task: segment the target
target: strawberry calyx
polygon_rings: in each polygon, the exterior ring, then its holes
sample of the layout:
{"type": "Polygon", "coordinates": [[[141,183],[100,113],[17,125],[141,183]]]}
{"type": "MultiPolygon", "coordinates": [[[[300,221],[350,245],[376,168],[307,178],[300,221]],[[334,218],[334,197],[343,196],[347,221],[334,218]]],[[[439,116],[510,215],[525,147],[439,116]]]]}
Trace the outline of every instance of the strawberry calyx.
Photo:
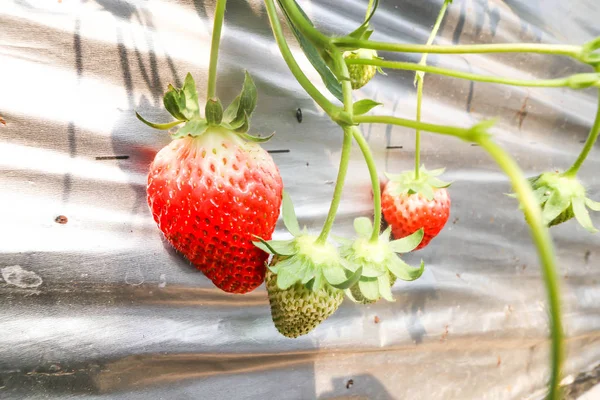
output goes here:
{"type": "Polygon", "coordinates": [[[346,289],[357,283],[362,273],[362,269],[351,269],[340,256],[336,247],[327,242],[323,243],[318,241],[318,236],[308,234],[305,229],[301,232],[289,195],[284,191],[282,206],[282,212],[285,226],[295,238],[288,240],[272,240],[266,241],[258,237],[254,245],[266,252],[275,256],[268,268],[277,276],[277,285],[282,291],[299,282],[306,286],[309,290],[316,291],[320,290],[327,285],[340,290],[346,289]]]}
{"type": "MultiPolygon", "coordinates": [[[[583,228],[593,233],[598,231],[593,225],[587,208],[596,211],[600,211],[600,203],[586,197],[586,190],[576,177],[563,174],[558,172],[545,172],[528,180],[533,190],[535,198],[542,209],[542,214],[543,222],[549,226],[553,226],[571,219],[574,217],[583,228]]],[[[516,197],[514,194],[510,197],[516,197]]]]}
{"type": "Polygon", "coordinates": [[[452,182],[446,182],[439,179],[438,176],[442,175],[445,170],[444,168],[432,170],[428,170],[423,166],[421,166],[419,172],[419,177],[415,177],[415,171],[408,171],[398,174],[386,174],[386,175],[390,181],[390,194],[395,196],[404,195],[421,194],[429,201],[433,200],[436,189],[446,188],[450,186],[452,182]]]}
{"type": "Polygon", "coordinates": [[[259,137],[248,134],[251,116],[256,106],[257,98],[256,86],[247,71],[241,92],[225,110],[218,98],[208,99],[205,106],[205,117],[201,117],[197,89],[193,77],[188,73],[181,88],[176,88],[170,84],[163,98],[165,109],[174,117],[175,121],[164,123],[153,123],[148,121],[136,112],[136,117],[150,127],[161,130],[169,130],[175,127],[181,126],[170,134],[173,139],[182,138],[188,136],[196,137],[208,132],[210,127],[221,127],[235,133],[245,140],[255,142],[265,142],[271,138],[273,134],[266,137],[259,137]]]}
{"type": "Polygon", "coordinates": [[[415,249],[422,241],[424,234],[424,229],[419,229],[409,236],[396,240],[390,241],[391,227],[387,228],[379,237],[377,241],[371,241],[372,222],[367,217],[360,217],[354,220],[354,227],[358,237],[354,240],[336,238],[341,243],[340,254],[352,271],[362,271],[360,278],[353,288],[346,290],[346,294],[354,301],[356,301],[352,291],[358,288],[363,297],[374,302],[382,298],[390,301],[395,301],[392,295],[391,288],[395,277],[402,280],[411,281],[418,279],[424,271],[424,262],[421,261],[420,267],[416,268],[409,265],[397,256],[399,254],[406,253],[415,249]]]}

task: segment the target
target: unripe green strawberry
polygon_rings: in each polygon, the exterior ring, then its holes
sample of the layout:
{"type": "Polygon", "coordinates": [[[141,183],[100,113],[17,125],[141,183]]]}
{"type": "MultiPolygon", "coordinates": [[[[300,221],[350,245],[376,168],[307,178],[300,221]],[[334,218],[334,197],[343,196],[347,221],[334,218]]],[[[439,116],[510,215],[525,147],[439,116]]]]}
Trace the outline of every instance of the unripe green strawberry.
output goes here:
{"type": "Polygon", "coordinates": [[[565,173],[553,172],[547,172],[529,179],[534,195],[542,210],[543,223],[550,227],[560,224],[574,218],[578,221],[580,225],[592,233],[598,232],[593,225],[587,207],[593,211],[600,211],[600,203],[594,201],[586,197],[586,189],[575,177],[565,173]]]}
{"type": "MultiPolygon", "coordinates": [[[[372,65],[350,64],[348,67],[352,89],[356,90],[364,86],[374,77],[377,72],[377,67],[372,65]]],[[[344,53],[344,58],[349,59],[366,59],[371,60],[377,57],[377,53],[375,50],[365,49],[360,49],[355,51],[348,51],[344,53]]]]}
{"type": "Polygon", "coordinates": [[[278,331],[286,337],[293,338],[309,333],[336,311],[343,302],[344,292],[325,284],[318,290],[312,291],[299,281],[285,290],[280,289],[277,284],[277,276],[267,268],[266,277],[266,286],[271,308],[272,319],[278,331]]]}

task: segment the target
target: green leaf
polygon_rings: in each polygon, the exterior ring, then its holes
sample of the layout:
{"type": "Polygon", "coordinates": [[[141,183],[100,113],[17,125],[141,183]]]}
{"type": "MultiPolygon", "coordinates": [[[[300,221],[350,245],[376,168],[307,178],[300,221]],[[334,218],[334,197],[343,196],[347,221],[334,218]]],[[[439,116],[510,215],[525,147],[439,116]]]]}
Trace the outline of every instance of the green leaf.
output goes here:
{"type": "Polygon", "coordinates": [[[368,278],[362,277],[358,283],[360,291],[363,295],[365,297],[370,300],[377,300],[380,298],[379,287],[379,283],[377,278],[368,278]]]}
{"type": "Polygon", "coordinates": [[[185,109],[181,109],[188,119],[200,118],[199,110],[199,106],[198,95],[196,85],[192,76],[189,72],[184,80],[184,84],[181,91],[185,99],[185,109]]]}
{"type": "Polygon", "coordinates": [[[168,89],[163,98],[163,103],[167,111],[176,119],[186,121],[190,119],[186,116],[184,112],[186,108],[186,100],[185,96],[181,94],[179,90],[170,85],[169,84],[168,89]]]}
{"type": "Polygon", "coordinates": [[[136,111],[136,116],[140,121],[149,126],[156,129],[163,130],[167,130],[172,128],[186,121],[174,121],[169,123],[159,124],[150,122],[146,120],[137,112],[136,111]]]}
{"type": "Polygon", "coordinates": [[[400,239],[393,241],[389,243],[389,248],[396,253],[407,253],[415,249],[421,242],[423,238],[424,234],[423,227],[410,235],[400,239]]]}
{"type": "Polygon", "coordinates": [[[237,134],[245,140],[251,142],[258,143],[262,143],[266,142],[271,139],[274,135],[276,133],[273,133],[268,136],[264,137],[260,137],[254,136],[244,132],[240,132],[236,131],[237,134]]]}
{"type": "Polygon", "coordinates": [[[364,37],[368,30],[368,26],[369,22],[373,16],[379,4],[379,0],[375,0],[373,3],[368,15],[365,19],[363,23],[354,31],[347,36],[359,39],[369,39],[370,33],[366,38],[364,37]]]}
{"type": "Polygon", "coordinates": [[[361,115],[366,113],[375,107],[382,104],[377,102],[370,99],[365,99],[357,101],[353,105],[353,114],[356,115],[361,115]]]}
{"type": "Polygon", "coordinates": [[[581,226],[593,234],[599,231],[594,227],[587,209],[585,206],[585,199],[581,197],[577,197],[572,199],[572,207],[575,217],[581,226]]]}
{"type": "Polygon", "coordinates": [[[234,131],[241,134],[245,133],[249,130],[250,124],[250,119],[249,115],[245,114],[244,113],[244,117],[240,120],[236,118],[232,123],[233,128],[234,126],[234,131]],[[240,123],[241,120],[241,125],[240,123]]]}
{"type": "Polygon", "coordinates": [[[279,268],[277,275],[277,286],[282,290],[286,290],[296,283],[301,280],[297,270],[291,267],[286,268],[279,268]]]}
{"type": "Polygon", "coordinates": [[[257,100],[257,91],[253,80],[246,70],[243,86],[241,92],[226,109],[223,115],[223,120],[230,125],[236,131],[240,130],[244,132],[248,131],[250,118],[256,106],[257,100]]]}
{"type": "Polygon", "coordinates": [[[332,266],[321,269],[325,278],[328,283],[332,285],[336,285],[346,281],[347,279],[344,269],[339,266],[332,266]]]}
{"type": "Polygon", "coordinates": [[[284,189],[283,193],[282,204],[282,211],[284,222],[284,224],[287,229],[293,236],[297,237],[301,235],[299,224],[297,219],[292,201],[288,193],[284,189]]]}
{"type": "Polygon", "coordinates": [[[354,220],[354,228],[357,233],[361,236],[366,237],[370,237],[373,228],[372,223],[370,219],[365,217],[359,217],[354,220]]]}
{"type": "Polygon", "coordinates": [[[173,138],[181,138],[187,136],[187,135],[196,136],[200,135],[205,132],[208,127],[207,121],[203,119],[196,120],[191,120],[185,123],[186,124],[171,136],[173,138]]]}
{"type": "Polygon", "coordinates": [[[378,278],[379,290],[380,293],[383,298],[388,301],[393,302],[395,301],[392,294],[391,287],[391,283],[389,278],[389,274],[385,273],[387,274],[385,274],[378,278]]]}
{"type": "Polygon", "coordinates": [[[588,198],[585,199],[585,205],[586,203],[587,207],[594,211],[600,211],[600,203],[588,198]]]}
{"type": "Polygon", "coordinates": [[[393,262],[388,265],[389,270],[398,278],[405,281],[412,281],[417,279],[423,274],[424,270],[424,263],[425,262],[421,261],[420,268],[416,268],[412,267],[407,264],[402,260],[400,258],[396,258],[393,262]]]}
{"type": "Polygon", "coordinates": [[[339,284],[330,284],[332,287],[343,290],[347,289],[355,285],[360,280],[362,272],[362,268],[358,268],[347,280],[339,284]]]}
{"type": "Polygon", "coordinates": [[[267,241],[255,235],[252,235],[260,240],[257,242],[253,242],[254,245],[259,248],[268,253],[277,255],[282,256],[290,256],[298,253],[294,244],[294,240],[282,240],[284,241],[274,240],[267,241]]]}
{"type": "Polygon", "coordinates": [[[217,126],[221,124],[223,116],[223,110],[222,105],[219,99],[209,99],[206,104],[205,109],[206,118],[209,125],[215,125],[217,126]]]}
{"type": "MultiPolygon", "coordinates": [[[[294,35],[298,41],[303,51],[310,62],[320,75],[326,87],[339,101],[343,102],[343,97],[341,84],[328,66],[318,49],[311,43],[309,39],[304,36],[302,32],[295,27],[289,17],[283,4],[278,0],[280,7],[283,12],[294,35]]],[[[310,24],[314,26],[308,17],[297,3],[293,0],[294,4],[300,12],[310,24]]]]}
{"type": "Polygon", "coordinates": [[[550,196],[546,202],[543,207],[542,213],[544,224],[548,224],[551,222],[569,207],[570,202],[570,198],[561,194],[557,189],[550,196]]]}

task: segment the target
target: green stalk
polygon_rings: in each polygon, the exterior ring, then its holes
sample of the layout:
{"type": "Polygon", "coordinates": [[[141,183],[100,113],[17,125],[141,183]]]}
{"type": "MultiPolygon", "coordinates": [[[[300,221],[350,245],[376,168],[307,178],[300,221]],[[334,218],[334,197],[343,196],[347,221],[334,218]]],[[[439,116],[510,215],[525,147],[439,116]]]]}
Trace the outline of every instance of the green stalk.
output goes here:
{"type": "Polygon", "coordinates": [[[600,133],[600,89],[599,91],[599,96],[597,110],[594,123],[592,127],[582,150],[577,159],[569,169],[563,173],[564,176],[569,177],[575,177],[581,166],[587,157],[589,153],[593,147],[600,133]]]}
{"type": "Polygon", "coordinates": [[[542,266],[542,270],[546,288],[550,311],[550,326],[552,343],[551,354],[551,367],[550,389],[547,399],[552,400],[561,400],[560,391],[561,370],[564,356],[563,341],[563,330],[561,318],[561,307],[560,288],[552,241],[547,227],[543,223],[540,210],[531,188],[517,164],[504,150],[488,138],[482,138],[478,142],[490,155],[508,176],[518,197],[529,225],[531,232],[542,266]]]}
{"type": "Polygon", "coordinates": [[[287,14],[295,27],[299,29],[313,44],[326,47],[330,47],[331,43],[331,39],[327,36],[323,34],[312,25],[304,16],[298,8],[296,4],[293,0],[279,0],[281,7],[284,8],[287,14]]]}
{"type": "Polygon", "coordinates": [[[454,136],[467,141],[471,141],[472,131],[469,129],[419,122],[412,120],[389,116],[378,116],[361,115],[353,117],[353,121],[358,124],[363,123],[375,123],[390,124],[412,128],[440,134],[454,136]]]}
{"type": "Polygon", "coordinates": [[[500,53],[509,53],[524,52],[566,56],[578,59],[582,50],[581,46],[567,45],[538,44],[532,43],[500,44],[458,45],[437,45],[431,46],[412,44],[379,42],[348,37],[332,38],[331,40],[333,44],[339,47],[346,48],[363,48],[383,51],[411,53],[463,54],[500,53]]]}
{"type": "Polygon", "coordinates": [[[374,1],[375,0],[369,0],[369,1],[365,16],[365,20],[367,19],[369,15],[373,5],[374,1]]]}
{"type": "MultiPolygon", "coordinates": [[[[388,61],[376,59],[369,60],[365,59],[345,59],[347,65],[356,64],[377,66],[382,68],[397,69],[413,71],[419,71],[452,77],[474,81],[509,85],[513,86],[532,87],[547,87],[552,88],[567,87],[572,86],[570,82],[572,78],[582,74],[574,75],[570,77],[551,79],[527,80],[514,79],[499,77],[480,75],[443,68],[416,64],[407,62],[392,61],[388,61]]],[[[592,86],[599,86],[598,82],[592,86]]]]}
{"type": "Polygon", "coordinates": [[[374,200],[374,221],[372,234],[370,240],[373,243],[378,241],[381,225],[381,190],[375,162],[369,146],[362,134],[354,125],[352,128],[352,134],[362,153],[368,168],[371,181],[374,200]]]}
{"type": "Polygon", "coordinates": [[[526,219],[529,225],[542,267],[549,305],[552,346],[551,356],[552,368],[548,400],[560,400],[560,395],[559,387],[563,357],[563,330],[561,316],[561,303],[559,281],[555,261],[553,244],[547,227],[543,223],[540,209],[529,184],[515,161],[500,147],[491,140],[488,135],[461,128],[446,127],[409,121],[394,117],[366,116],[358,116],[354,118],[355,122],[392,124],[411,127],[419,126],[421,129],[453,136],[465,140],[477,143],[486,150],[499,166],[508,176],[523,208],[526,219]]]}
{"type": "Polygon", "coordinates": [[[226,5],[226,0],[217,0],[216,8],[215,12],[210,55],[208,84],[207,95],[207,101],[216,98],[217,64],[221,34],[225,11],[226,5]]]}
{"type": "Polygon", "coordinates": [[[341,111],[340,108],[331,103],[311,82],[307,76],[303,72],[297,63],[288,45],[278,18],[274,0],[265,0],[266,7],[270,23],[273,33],[282,55],[289,69],[303,88],[317,103],[330,117],[334,118],[341,111]]]}
{"type": "Polygon", "coordinates": [[[336,183],[332,200],[327,217],[321,232],[315,243],[319,244],[323,244],[325,243],[332,228],[337,212],[339,206],[349,163],[350,153],[352,145],[352,133],[349,127],[344,127],[344,135],[340,163],[336,183]]]}
{"type": "MultiPolygon", "coordinates": [[[[417,83],[417,94],[416,117],[417,122],[421,122],[422,99],[423,95],[424,77],[424,72],[417,72],[415,75],[415,80],[417,83]]],[[[445,0],[435,22],[434,26],[426,43],[426,46],[430,46],[433,42],[439,29],[450,0],[445,0]]],[[[416,131],[415,144],[415,178],[419,179],[420,156],[421,130],[417,129],[416,131]]],[[[428,52],[422,55],[419,65],[425,65],[427,60],[428,52]]]]}

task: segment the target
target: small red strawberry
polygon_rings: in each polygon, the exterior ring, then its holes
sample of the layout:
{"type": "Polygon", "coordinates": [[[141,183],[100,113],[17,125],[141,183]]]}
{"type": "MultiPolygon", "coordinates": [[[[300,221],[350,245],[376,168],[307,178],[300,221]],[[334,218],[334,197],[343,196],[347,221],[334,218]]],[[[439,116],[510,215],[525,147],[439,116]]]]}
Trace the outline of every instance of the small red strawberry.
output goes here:
{"type": "Polygon", "coordinates": [[[185,125],[177,131],[172,142],[161,150],[152,162],[148,176],[147,200],[154,219],[170,244],[181,253],[221,289],[231,293],[247,293],[263,283],[268,254],[253,245],[254,235],[270,239],[279,216],[282,194],[282,180],[272,157],[256,143],[245,141],[252,138],[246,133],[249,115],[254,107],[250,100],[254,86],[249,76],[244,84],[244,91],[223,114],[219,101],[209,101],[206,108],[207,121],[199,117],[194,81],[189,75],[181,92],[171,87],[165,98],[165,104],[169,110],[169,94],[174,92],[175,104],[179,105],[172,113],[176,118],[185,117],[185,125]]]}
{"type": "Polygon", "coordinates": [[[443,169],[428,171],[421,167],[419,179],[415,179],[414,171],[406,172],[399,175],[388,175],[390,179],[386,185],[382,195],[382,209],[385,220],[391,226],[393,237],[397,239],[407,236],[422,228],[424,229],[424,237],[415,250],[422,249],[441,231],[449,218],[451,201],[446,188],[450,185],[436,178],[443,173],[443,169]]]}

